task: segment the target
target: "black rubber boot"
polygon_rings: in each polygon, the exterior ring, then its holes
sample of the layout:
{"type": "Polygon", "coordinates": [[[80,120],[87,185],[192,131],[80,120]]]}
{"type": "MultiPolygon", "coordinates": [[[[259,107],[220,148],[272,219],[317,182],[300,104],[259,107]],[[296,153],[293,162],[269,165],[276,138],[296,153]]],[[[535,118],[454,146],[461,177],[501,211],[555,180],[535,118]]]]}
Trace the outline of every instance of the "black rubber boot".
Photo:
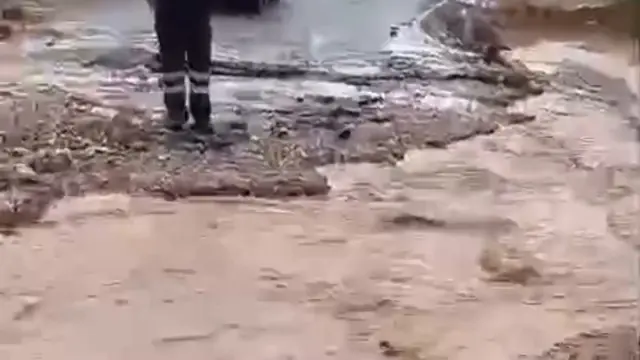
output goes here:
{"type": "Polygon", "coordinates": [[[165,120],[164,125],[166,129],[175,132],[184,130],[184,125],[188,122],[188,113],[186,109],[182,110],[173,110],[173,112],[170,108],[167,112],[165,120]]]}
{"type": "Polygon", "coordinates": [[[209,120],[210,119],[199,119],[201,120],[196,119],[196,120],[191,127],[191,130],[199,134],[204,135],[210,135],[214,134],[214,130],[209,120]]]}

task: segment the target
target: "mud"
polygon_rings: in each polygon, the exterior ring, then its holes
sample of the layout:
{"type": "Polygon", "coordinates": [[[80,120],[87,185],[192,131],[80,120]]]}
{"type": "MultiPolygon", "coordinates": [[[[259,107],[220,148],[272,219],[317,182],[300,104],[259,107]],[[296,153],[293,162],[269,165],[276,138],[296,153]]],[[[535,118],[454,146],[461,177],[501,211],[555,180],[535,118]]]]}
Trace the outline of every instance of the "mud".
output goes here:
{"type": "Polygon", "coordinates": [[[621,1],[583,2],[571,1],[555,3],[541,1],[539,2],[533,1],[529,2],[504,2],[498,8],[498,13],[504,26],[513,29],[531,29],[544,27],[548,30],[563,31],[573,31],[579,29],[585,32],[589,31],[598,32],[607,31],[621,35],[632,35],[638,32],[634,20],[640,9],[635,1],[621,1]]]}
{"type": "MultiPolygon", "coordinates": [[[[227,195],[277,197],[326,195],[330,188],[326,179],[314,170],[319,165],[353,162],[394,163],[402,159],[409,149],[419,147],[445,147],[450,143],[480,134],[489,134],[503,125],[531,121],[534,117],[501,109],[487,110],[487,117],[425,107],[417,109],[410,106],[390,105],[383,110],[379,107],[381,99],[364,99],[348,101],[326,97],[319,99],[293,98],[291,106],[252,114],[250,109],[234,108],[239,119],[217,125],[218,134],[211,139],[189,134],[167,134],[149,112],[137,109],[100,107],[94,102],[53,89],[35,91],[21,100],[10,100],[10,117],[3,123],[12,125],[3,134],[4,162],[12,166],[26,166],[48,184],[57,195],[77,196],[93,191],[145,192],[173,199],[178,197],[227,195]],[[265,127],[251,133],[244,117],[259,116],[265,127]]],[[[21,190],[21,183],[14,186],[21,190]]]]}
{"type": "Polygon", "coordinates": [[[554,347],[534,359],[547,360],[574,359],[578,360],[585,359],[622,359],[637,360],[639,356],[638,350],[639,346],[637,330],[632,327],[621,326],[616,328],[599,330],[580,334],[576,336],[554,345],[554,347]]]}
{"type": "MultiPolygon", "coordinates": [[[[0,355],[25,360],[44,355],[53,359],[112,357],[127,359],[220,358],[321,358],[478,359],[634,359],[637,294],[636,258],[630,249],[638,246],[637,205],[638,180],[637,145],[629,125],[635,125],[635,98],[619,71],[624,61],[563,44],[543,43],[531,49],[518,49],[511,55],[531,68],[482,65],[474,55],[430,47],[431,55],[390,52],[356,69],[311,62],[279,63],[214,59],[219,84],[245,84],[243,98],[215,104],[217,136],[171,135],[161,130],[158,114],[146,102],[106,101],[90,91],[73,91],[71,86],[22,86],[3,91],[0,187],[5,204],[0,210],[1,233],[14,237],[0,239],[0,281],[0,355]],[[305,80],[350,91],[308,91],[305,80]],[[258,85],[277,89],[266,100],[252,91],[258,85]]],[[[153,87],[153,73],[136,65],[147,62],[153,51],[143,50],[139,59],[117,49],[115,58],[88,56],[72,59],[93,73],[102,66],[131,71],[144,86],[153,87]]]]}
{"type": "MultiPolygon", "coordinates": [[[[227,78],[272,79],[289,83],[303,80],[359,87],[357,96],[316,95],[301,93],[283,97],[265,107],[257,107],[237,102],[230,108],[216,110],[217,117],[228,120],[216,122],[217,135],[210,139],[188,134],[174,135],[164,133],[151,108],[126,104],[108,105],[98,98],[73,93],[62,87],[45,87],[18,101],[13,100],[10,122],[15,126],[7,134],[4,146],[13,163],[25,163],[37,173],[45,175],[68,195],[78,195],[89,191],[104,190],[132,192],[144,191],[170,198],[189,196],[233,195],[270,197],[327,195],[329,188],[326,179],[314,170],[316,166],[352,162],[397,163],[410,148],[432,147],[443,148],[453,142],[496,131],[501,126],[532,121],[534,116],[506,109],[514,102],[541,93],[547,81],[526,69],[483,64],[478,56],[470,53],[450,53],[441,48],[436,58],[389,53],[366,63],[373,71],[357,73],[315,62],[279,63],[214,59],[212,63],[212,75],[227,78]],[[450,93],[467,105],[466,110],[442,107],[438,100],[450,93]],[[56,154],[60,151],[64,151],[65,160],[60,162],[56,154]]],[[[82,54],[81,65],[86,68],[121,71],[129,78],[137,78],[138,86],[152,87],[155,53],[143,47],[119,46],[100,50],[98,55],[82,54]]],[[[56,33],[56,39],[73,39],[74,34],[56,33]]],[[[50,36],[47,32],[36,32],[33,37],[50,36]]],[[[412,24],[408,24],[401,32],[410,32],[412,24]]],[[[55,40],[48,48],[55,49],[55,40]]]]}

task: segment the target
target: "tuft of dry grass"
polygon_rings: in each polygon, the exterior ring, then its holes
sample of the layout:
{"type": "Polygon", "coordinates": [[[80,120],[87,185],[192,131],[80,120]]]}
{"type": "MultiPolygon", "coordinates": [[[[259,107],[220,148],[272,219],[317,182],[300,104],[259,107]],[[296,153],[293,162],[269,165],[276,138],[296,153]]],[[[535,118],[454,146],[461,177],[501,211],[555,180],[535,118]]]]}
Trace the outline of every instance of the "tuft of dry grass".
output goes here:
{"type": "Polygon", "coordinates": [[[258,155],[265,164],[270,168],[276,170],[281,171],[287,168],[296,167],[296,168],[301,167],[302,163],[306,160],[307,155],[302,146],[289,140],[270,137],[262,138],[252,137],[251,141],[254,146],[253,152],[258,155]]]}

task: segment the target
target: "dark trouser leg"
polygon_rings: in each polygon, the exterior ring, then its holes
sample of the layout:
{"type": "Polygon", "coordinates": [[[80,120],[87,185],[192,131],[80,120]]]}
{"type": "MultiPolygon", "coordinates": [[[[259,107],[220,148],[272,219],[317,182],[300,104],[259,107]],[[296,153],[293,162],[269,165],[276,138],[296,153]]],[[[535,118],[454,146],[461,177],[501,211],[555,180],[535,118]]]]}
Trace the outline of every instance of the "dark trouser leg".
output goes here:
{"type": "Polygon", "coordinates": [[[182,35],[184,30],[180,20],[181,16],[175,13],[175,7],[170,4],[170,0],[159,0],[155,12],[155,27],[159,45],[161,65],[161,86],[163,90],[164,103],[167,110],[167,125],[172,128],[180,128],[188,119],[188,115],[186,110],[185,63],[185,57],[186,51],[184,39],[182,35]]]}
{"type": "Polygon", "coordinates": [[[209,91],[212,31],[209,20],[209,11],[207,1],[197,0],[192,2],[203,4],[200,6],[194,5],[194,13],[190,17],[192,24],[190,31],[189,42],[187,46],[188,77],[190,84],[189,106],[192,115],[197,126],[210,126],[211,105],[209,91]]]}

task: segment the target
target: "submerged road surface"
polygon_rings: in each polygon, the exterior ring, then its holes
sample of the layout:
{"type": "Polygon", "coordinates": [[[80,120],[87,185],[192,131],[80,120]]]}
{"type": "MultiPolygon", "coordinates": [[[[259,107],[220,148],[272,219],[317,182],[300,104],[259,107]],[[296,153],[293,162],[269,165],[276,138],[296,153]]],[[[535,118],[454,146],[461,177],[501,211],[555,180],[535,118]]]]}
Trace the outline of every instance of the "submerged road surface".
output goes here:
{"type": "MultiPolygon", "coordinates": [[[[409,19],[417,14],[418,0],[392,1],[381,0],[367,1],[340,1],[282,0],[260,16],[224,15],[216,14],[211,17],[214,34],[213,57],[219,59],[295,63],[310,61],[316,63],[355,62],[357,68],[367,67],[366,59],[380,59],[380,51],[388,45],[390,26],[409,19]]],[[[145,1],[103,1],[79,2],[71,0],[57,5],[55,21],[49,26],[56,31],[44,31],[32,37],[25,46],[25,51],[34,62],[33,82],[58,84],[65,88],[88,93],[103,92],[99,97],[118,98],[135,98],[136,102],[159,107],[159,96],[141,85],[134,94],[126,86],[139,81],[137,73],[134,80],[129,73],[115,72],[101,73],[92,68],[83,68],[80,64],[103,52],[120,47],[143,46],[151,49],[155,47],[152,15],[145,1]]],[[[215,79],[212,91],[220,103],[232,101],[238,96],[230,94],[228,87],[250,87],[249,92],[287,88],[291,92],[299,91],[300,84],[265,83],[239,84],[236,78],[231,85],[223,79],[215,79]]],[[[327,92],[327,86],[307,83],[303,87],[320,87],[322,92],[327,92]]],[[[245,100],[257,97],[246,92],[240,96],[245,100]]]]}
{"type": "Polygon", "coordinates": [[[24,48],[36,65],[27,80],[64,89],[27,95],[1,92],[0,125],[5,125],[0,162],[0,230],[14,230],[13,237],[0,236],[0,359],[244,360],[399,359],[503,360],[522,359],[636,359],[637,281],[638,195],[640,188],[636,138],[628,126],[625,102],[636,104],[624,80],[625,59],[564,44],[545,44],[516,51],[517,58],[545,73],[552,83],[541,96],[531,97],[527,83],[505,69],[471,61],[468,55],[412,39],[411,28],[403,29],[394,43],[385,45],[387,25],[412,17],[412,2],[305,0],[286,2],[259,19],[215,18],[217,59],[234,57],[254,62],[226,61],[246,76],[216,75],[211,87],[217,106],[232,103],[240,112],[216,111],[216,121],[231,114],[245,122],[271,126],[274,131],[257,135],[260,154],[253,158],[242,140],[221,151],[170,149],[152,117],[124,112],[107,114],[101,101],[128,99],[141,106],[159,106],[152,75],[141,67],[115,71],[81,63],[135,42],[154,46],[145,2],[104,2],[61,7],[58,19],[27,40],[24,48]],[[297,76],[248,76],[262,62],[284,61],[297,76]],[[310,194],[325,196],[284,201],[256,198],[310,194]],[[147,196],[129,196],[140,193],[192,198],[170,202],[147,196]],[[100,99],[88,105],[68,92],[100,99]],[[518,107],[536,118],[513,111],[510,105],[522,98],[518,107]],[[361,162],[357,165],[317,166],[342,161],[361,162]],[[396,166],[380,166],[380,156],[391,161],[396,166]],[[212,195],[254,195],[216,198],[212,195]]]}
{"type": "MultiPolygon", "coordinates": [[[[216,14],[212,18],[215,46],[235,52],[242,59],[281,60],[301,56],[305,58],[319,60],[335,55],[342,55],[348,52],[366,52],[379,50],[388,38],[389,25],[406,20],[415,15],[419,0],[390,1],[386,0],[351,0],[347,1],[335,0],[319,1],[305,0],[282,0],[261,16],[223,15],[216,14]]],[[[94,26],[107,27],[125,38],[148,39],[152,37],[152,17],[145,1],[94,1],[67,9],[64,4],[59,5],[61,14],[60,18],[82,21],[94,26]]]]}

